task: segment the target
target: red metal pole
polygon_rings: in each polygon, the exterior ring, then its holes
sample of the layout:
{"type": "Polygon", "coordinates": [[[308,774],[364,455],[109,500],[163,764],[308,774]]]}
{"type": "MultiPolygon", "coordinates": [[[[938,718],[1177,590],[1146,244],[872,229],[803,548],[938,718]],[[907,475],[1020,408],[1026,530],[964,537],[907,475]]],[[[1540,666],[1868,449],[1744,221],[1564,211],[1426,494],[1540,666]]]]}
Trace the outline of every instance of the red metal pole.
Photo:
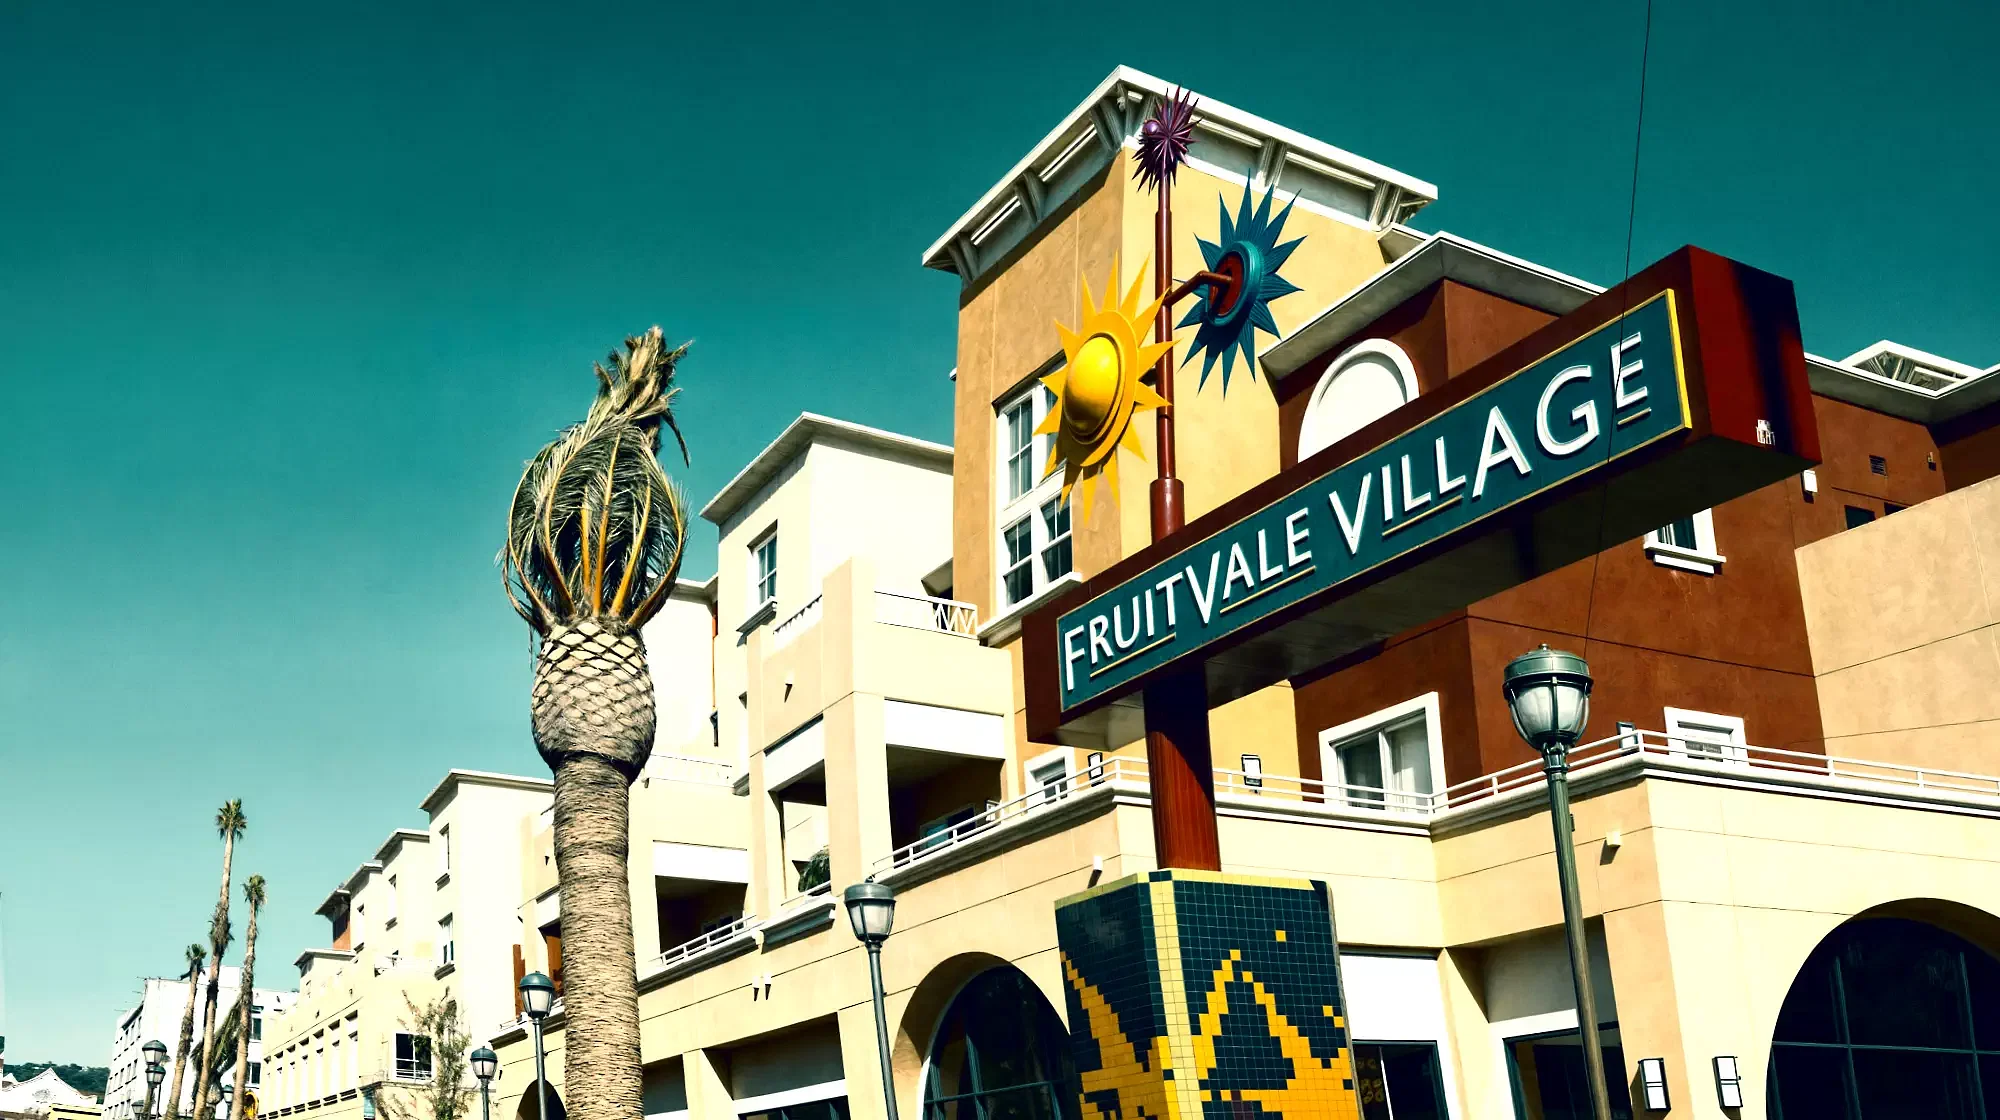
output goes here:
{"type": "MultiPolygon", "coordinates": [[[[1204,672],[1199,666],[1183,673],[1175,673],[1150,685],[1144,692],[1147,755],[1153,801],[1152,816],[1158,866],[1213,871],[1221,870],[1204,672]]],[[[1185,522],[1184,485],[1176,475],[1173,358],[1170,350],[1160,358],[1156,370],[1157,390],[1167,403],[1156,411],[1158,476],[1150,487],[1151,532],[1156,543],[1182,528],[1185,522]]],[[[1155,295],[1167,293],[1173,285],[1172,254],[1171,179],[1159,182],[1155,232],[1155,295]]],[[[1155,342],[1172,340],[1171,299],[1156,313],[1155,342]]]]}

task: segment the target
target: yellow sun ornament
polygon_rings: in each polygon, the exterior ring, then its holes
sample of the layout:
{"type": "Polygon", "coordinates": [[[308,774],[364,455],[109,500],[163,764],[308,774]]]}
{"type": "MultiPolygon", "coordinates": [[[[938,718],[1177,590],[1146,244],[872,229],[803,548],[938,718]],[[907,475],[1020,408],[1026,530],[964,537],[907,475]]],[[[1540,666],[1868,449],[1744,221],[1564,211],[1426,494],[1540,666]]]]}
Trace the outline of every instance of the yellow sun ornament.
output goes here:
{"type": "MultiPolygon", "coordinates": [[[[1056,322],[1066,363],[1041,381],[1056,396],[1056,404],[1034,434],[1055,436],[1043,474],[1052,473],[1059,461],[1065,469],[1061,500],[1067,502],[1076,483],[1104,475],[1115,503],[1118,495],[1117,450],[1122,446],[1144,459],[1133,419],[1138,410],[1162,407],[1167,401],[1140,379],[1173,344],[1144,342],[1150,323],[1164,301],[1164,295],[1142,308],[1140,302],[1145,273],[1144,266],[1117,305],[1111,302],[1117,286],[1118,268],[1115,257],[1101,308],[1094,302],[1087,278],[1081,278],[1081,318],[1076,330],[1056,322]]],[[[1082,517],[1090,516],[1091,488],[1085,485],[1082,517]]]]}

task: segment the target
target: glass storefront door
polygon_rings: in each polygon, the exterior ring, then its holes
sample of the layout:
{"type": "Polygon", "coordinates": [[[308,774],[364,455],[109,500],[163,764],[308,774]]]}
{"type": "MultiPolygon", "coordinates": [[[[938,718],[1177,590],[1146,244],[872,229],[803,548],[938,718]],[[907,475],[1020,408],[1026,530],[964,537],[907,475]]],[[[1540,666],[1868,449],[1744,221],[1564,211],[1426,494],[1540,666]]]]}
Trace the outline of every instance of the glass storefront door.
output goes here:
{"type": "MultiPolygon", "coordinates": [[[[1518,1120],[1593,1120],[1581,1038],[1575,1031],[1508,1039],[1506,1048],[1518,1120]]],[[[1620,1037],[1615,1025],[1599,1028],[1609,1099],[1614,1120],[1632,1120],[1633,1112],[1620,1037]]]]}
{"type": "Polygon", "coordinates": [[[1354,1046],[1355,1069],[1363,1120],[1448,1120],[1437,1045],[1431,1043],[1411,1042],[1370,1043],[1357,1041],[1354,1046]]]}

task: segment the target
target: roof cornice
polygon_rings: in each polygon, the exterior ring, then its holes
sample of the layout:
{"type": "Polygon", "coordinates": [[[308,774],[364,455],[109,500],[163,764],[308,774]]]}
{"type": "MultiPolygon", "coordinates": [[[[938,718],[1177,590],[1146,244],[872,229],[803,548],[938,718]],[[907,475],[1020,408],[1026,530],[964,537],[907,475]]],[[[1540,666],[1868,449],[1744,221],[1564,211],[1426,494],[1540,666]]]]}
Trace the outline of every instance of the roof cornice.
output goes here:
{"type": "Polygon", "coordinates": [[[720,527],[799,455],[816,442],[839,444],[871,451],[947,474],[951,472],[953,451],[950,446],[809,412],[803,413],[732,478],[700,511],[700,517],[720,527]]]}
{"type": "Polygon", "coordinates": [[[1443,231],[1427,236],[1421,243],[1335,301],[1260,356],[1261,367],[1274,379],[1282,379],[1441,279],[1450,279],[1560,317],[1605,290],[1600,286],[1443,231]]]}
{"type": "MultiPolygon", "coordinates": [[[[1169,82],[1120,65],[923,253],[923,266],[955,273],[968,283],[976,280],[1098,176],[1121,149],[1134,144],[1152,99],[1168,95],[1169,82]]],[[[1197,95],[1198,124],[1188,163],[1229,179],[1243,180],[1247,164],[1256,165],[1250,181],[1259,191],[1276,187],[1301,196],[1298,205],[1379,230],[1395,224],[1438,197],[1434,185],[1221,102],[1197,95]],[[1333,204],[1334,196],[1353,196],[1359,191],[1367,196],[1365,206],[1333,204]]]]}
{"type": "MultiPolygon", "coordinates": [[[[553,784],[551,779],[454,768],[448,772],[419,805],[424,812],[434,815],[451,793],[462,784],[537,792],[552,793],[553,784]]],[[[409,832],[428,840],[429,833],[413,830],[399,830],[399,832],[409,832]]]]}

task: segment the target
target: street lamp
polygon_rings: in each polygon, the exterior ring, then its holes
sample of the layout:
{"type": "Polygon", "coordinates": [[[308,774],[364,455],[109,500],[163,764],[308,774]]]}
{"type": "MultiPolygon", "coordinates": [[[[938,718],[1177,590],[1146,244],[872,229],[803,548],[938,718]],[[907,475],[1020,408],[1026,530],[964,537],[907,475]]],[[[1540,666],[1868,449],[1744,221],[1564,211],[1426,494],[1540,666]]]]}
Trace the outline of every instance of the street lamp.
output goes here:
{"type": "Polygon", "coordinates": [[[221,1086],[219,1097],[219,1111],[218,1120],[227,1120],[230,1115],[230,1102],[233,1095],[233,1084],[226,1083],[221,1086]]]}
{"type": "Polygon", "coordinates": [[[518,984],[525,1012],[530,1020],[533,1038],[537,1087],[538,1120],[551,1120],[547,1105],[547,1090],[544,1066],[544,1051],[542,1021],[550,1014],[555,994],[554,984],[547,975],[535,971],[523,977],[518,984]]]}
{"type": "Polygon", "coordinates": [[[163,1058],[166,1050],[164,1044],[156,1040],[148,1043],[143,1049],[148,1059],[145,1069],[145,1078],[147,1086],[144,1110],[145,1117],[149,1120],[155,1115],[156,1095],[166,1075],[166,1068],[161,1061],[153,1060],[156,1053],[163,1058]]]}
{"type": "Polygon", "coordinates": [[[866,945],[869,960],[872,994],[887,1120],[898,1120],[884,1000],[884,990],[880,960],[881,946],[891,934],[895,905],[893,888],[870,880],[848,886],[842,894],[854,935],[866,945]]]}
{"type": "Polygon", "coordinates": [[[498,1062],[496,1053],[489,1048],[483,1046],[471,1052],[469,1062],[473,1073],[480,1085],[482,1108],[482,1120],[490,1120],[489,1085],[498,1072],[498,1062]]]}
{"type": "Polygon", "coordinates": [[[1546,776],[1564,918],[1587,1081],[1597,1120],[1611,1120],[1611,1116],[1581,909],[1567,786],[1568,754],[1586,726],[1592,680],[1583,657],[1543,646],[1517,657],[1505,667],[1503,689],[1518,733],[1541,754],[1546,776]]]}

